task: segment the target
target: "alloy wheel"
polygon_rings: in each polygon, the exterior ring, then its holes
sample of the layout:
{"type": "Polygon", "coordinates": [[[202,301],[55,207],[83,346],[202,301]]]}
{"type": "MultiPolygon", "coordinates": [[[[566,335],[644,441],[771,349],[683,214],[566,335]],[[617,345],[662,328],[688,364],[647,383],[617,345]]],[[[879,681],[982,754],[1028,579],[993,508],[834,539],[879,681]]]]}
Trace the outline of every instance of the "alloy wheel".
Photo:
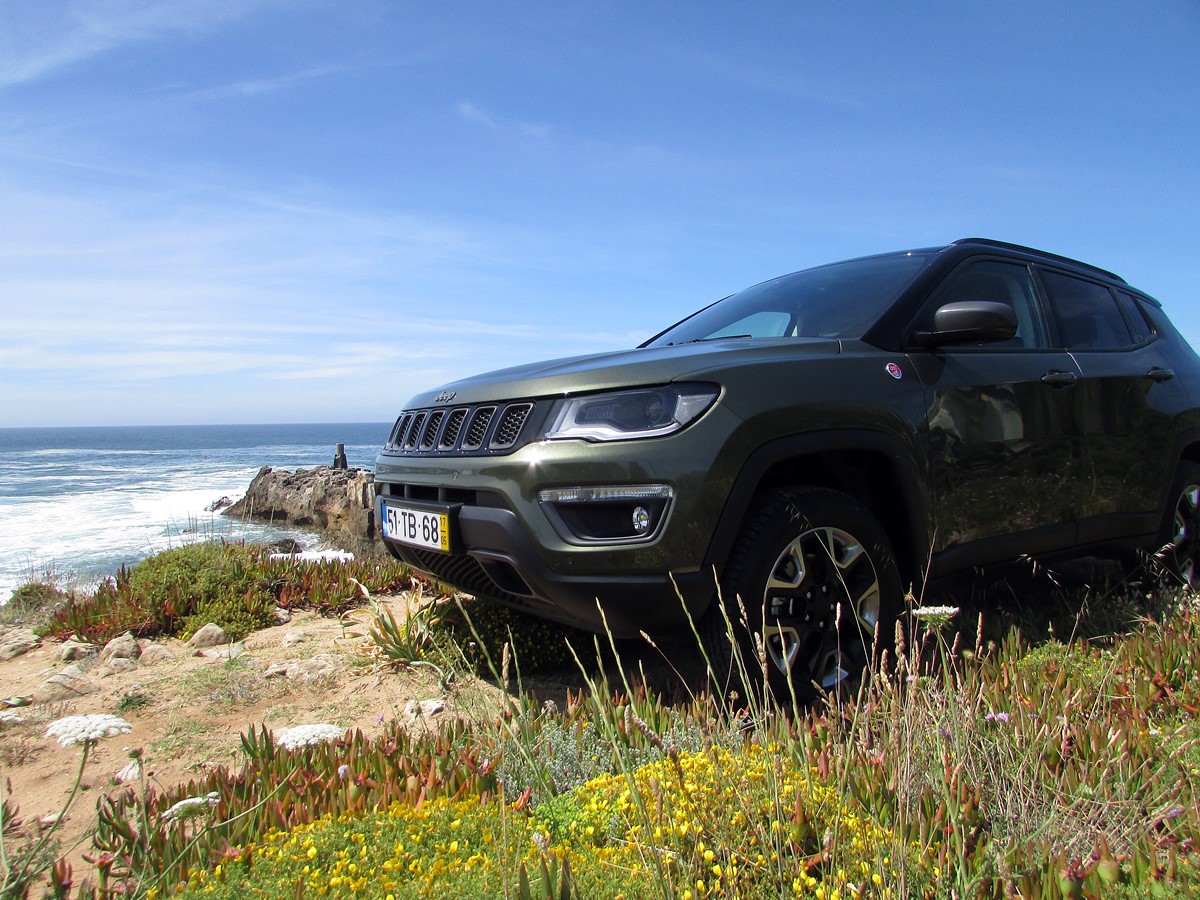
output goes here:
{"type": "Polygon", "coordinates": [[[1194,586],[1197,580],[1197,566],[1200,561],[1200,485],[1188,484],[1181,492],[1177,501],[1174,514],[1174,534],[1171,541],[1172,553],[1176,562],[1177,570],[1185,585],[1194,586]]]}
{"type": "Polygon", "coordinates": [[[827,526],[805,530],[786,545],[775,561],[763,591],[765,652],[778,670],[798,682],[815,682],[825,690],[834,689],[862,667],[881,614],[881,589],[875,566],[861,542],[848,532],[827,526]],[[855,657],[855,663],[848,666],[847,656],[855,657]]]}

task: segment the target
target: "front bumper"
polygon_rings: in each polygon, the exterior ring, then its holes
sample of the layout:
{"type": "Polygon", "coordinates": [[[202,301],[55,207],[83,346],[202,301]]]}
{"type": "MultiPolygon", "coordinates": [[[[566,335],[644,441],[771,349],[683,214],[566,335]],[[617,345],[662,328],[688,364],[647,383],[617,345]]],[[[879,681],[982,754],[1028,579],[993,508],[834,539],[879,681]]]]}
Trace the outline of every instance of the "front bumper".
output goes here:
{"type": "MultiPolygon", "coordinates": [[[[673,575],[575,575],[559,573],[540,561],[540,556],[511,510],[461,506],[456,511],[456,541],[462,552],[446,553],[414,547],[384,538],[385,544],[396,558],[444,583],[547,619],[597,632],[611,631],[617,638],[634,637],[642,631],[659,634],[686,626],[687,616],[700,617],[714,593],[711,573],[705,579],[700,572],[683,572],[673,575]]],[[[376,515],[378,519],[383,498],[376,499],[376,515]]]]}
{"type": "Polygon", "coordinates": [[[698,619],[715,595],[714,577],[704,561],[724,494],[712,478],[713,458],[695,449],[721,445],[699,433],[707,425],[703,420],[682,434],[688,439],[588,444],[581,441],[537,442],[504,456],[444,458],[382,451],[376,462],[376,522],[383,521],[383,503],[433,511],[450,510],[455,530],[450,553],[424,549],[383,538],[393,556],[449,585],[555,621],[624,637],[686,628],[688,615],[698,619]],[[641,539],[573,540],[562,520],[546,508],[545,493],[578,486],[625,486],[668,485],[673,495],[658,526],[641,539]]]}

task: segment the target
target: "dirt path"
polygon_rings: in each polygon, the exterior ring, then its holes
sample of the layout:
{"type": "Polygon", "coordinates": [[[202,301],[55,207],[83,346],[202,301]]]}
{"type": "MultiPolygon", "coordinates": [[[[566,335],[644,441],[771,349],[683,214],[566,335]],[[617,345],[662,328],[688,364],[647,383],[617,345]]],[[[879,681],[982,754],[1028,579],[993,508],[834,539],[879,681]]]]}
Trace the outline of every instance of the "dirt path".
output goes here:
{"type": "MultiPolygon", "coordinates": [[[[495,686],[461,676],[448,691],[428,668],[401,672],[382,664],[365,639],[352,637],[341,621],[299,611],[290,622],[251,634],[229,659],[227,647],[198,653],[176,639],[161,642],[175,657],[101,677],[98,660],[81,662],[93,690],[81,696],[11,709],[23,721],[0,725],[0,776],[8,782],[3,796],[20,807],[20,817],[28,828],[62,810],[78,771],[82,752],[78,746],[64,747],[45,735],[48,724],[67,715],[107,713],[122,717],[133,727],[130,733],[102,739],[91,751],[78,795],[56,834],[79,876],[88,868],[81,855],[89,850],[87,836],[94,825],[97,796],[116,788],[116,774],[130,762],[130,750],[141,749],[145,774],[151,783],[166,787],[186,781],[219,764],[237,768],[241,761],[240,734],[263,723],[275,733],[296,725],[322,723],[361,729],[369,736],[379,733],[384,722],[403,718],[413,701],[438,700],[446,706],[437,718],[460,716],[491,721],[500,707],[501,693],[495,686]],[[271,665],[306,660],[322,671],[312,677],[265,677],[271,665]]],[[[61,642],[46,638],[38,648],[0,664],[0,698],[33,697],[47,678],[64,667],[61,642]]],[[[378,597],[402,617],[406,604],[403,597],[378,597]]]]}

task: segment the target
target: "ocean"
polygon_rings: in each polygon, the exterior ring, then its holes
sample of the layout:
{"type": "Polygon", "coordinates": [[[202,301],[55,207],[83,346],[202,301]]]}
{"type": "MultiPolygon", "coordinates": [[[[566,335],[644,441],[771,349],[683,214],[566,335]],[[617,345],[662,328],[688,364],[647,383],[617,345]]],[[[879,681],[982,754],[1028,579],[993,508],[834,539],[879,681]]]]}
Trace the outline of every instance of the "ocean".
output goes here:
{"type": "Polygon", "coordinates": [[[262,465],[291,470],[331,464],[336,444],[343,442],[350,467],[373,468],[376,454],[386,439],[391,423],[43,428],[0,428],[0,603],[7,602],[13,589],[26,581],[51,575],[61,587],[84,589],[157,551],[197,540],[217,538],[262,542],[291,537],[310,550],[320,545],[313,534],[227,518],[207,509],[224,497],[239,500],[262,465]]]}

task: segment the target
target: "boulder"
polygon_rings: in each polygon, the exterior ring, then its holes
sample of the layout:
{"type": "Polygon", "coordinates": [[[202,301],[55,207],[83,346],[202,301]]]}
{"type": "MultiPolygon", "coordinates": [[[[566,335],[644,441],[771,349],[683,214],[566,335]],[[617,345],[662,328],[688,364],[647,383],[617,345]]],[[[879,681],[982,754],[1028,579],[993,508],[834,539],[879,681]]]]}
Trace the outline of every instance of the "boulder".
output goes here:
{"type": "Polygon", "coordinates": [[[75,664],[70,664],[50,677],[33,692],[33,700],[43,703],[67,700],[93,692],[96,688],[81,668],[75,664]]]}
{"type": "Polygon", "coordinates": [[[120,656],[114,656],[108,660],[108,662],[98,667],[94,673],[97,678],[105,678],[115,674],[132,671],[140,667],[134,659],[120,656]]]}
{"type": "Polygon", "coordinates": [[[214,623],[208,623],[195,632],[187,643],[189,647],[197,650],[221,645],[227,643],[227,638],[223,629],[214,623]]]}
{"type": "Polygon", "coordinates": [[[81,641],[74,638],[70,638],[63,642],[59,652],[59,659],[64,662],[88,658],[99,653],[101,648],[95,644],[81,641]]]}
{"type": "Polygon", "coordinates": [[[39,646],[40,640],[34,632],[26,628],[19,627],[0,630],[0,660],[8,660],[24,654],[39,646]]]}
{"type": "Polygon", "coordinates": [[[241,656],[244,650],[244,645],[241,641],[231,645],[219,646],[214,646],[201,652],[202,656],[212,659],[227,661],[241,656]]]}
{"type": "Polygon", "coordinates": [[[385,552],[377,540],[373,511],[373,475],[370,471],[322,466],[292,472],[263,466],[254,478],[244,497],[222,511],[222,515],[255,519],[318,532],[326,542],[346,548],[360,555],[379,555],[385,552]]]}
{"type": "Polygon", "coordinates": [[[136,660],[141,654],[141,650],[135,637],[130,631],[110,640],[104,647],[100,653],[99,663],[105,664],[114,659],[121,659],[136,660]]]}
{"type": "Polygon", "coordinates": [[[270,665],[264,674],[265,678],[281,677],[293,681],[310,681],[318,678],[332,676],[339,670],[338,662],[332,657],[326,654],[319,654],[309,659],[295,660],[286,661],[270,665]]]}
{"type": "Polygon", "coordinates": [[[423,720],[432,718],[445,711],[445,705],[443,701],[435,699],[417,701],[412,699],[406,703],[403,712],[403,720],[406,725],[413,725],[423,720]]]}
{"type": "Polygon", "coordinates": [[[150,643],[143,649],[141,657],[139,659],[140,664],[149,666],[164,662],[173,662],[176,658],[176,654],[163,644],[150,643]]]}

